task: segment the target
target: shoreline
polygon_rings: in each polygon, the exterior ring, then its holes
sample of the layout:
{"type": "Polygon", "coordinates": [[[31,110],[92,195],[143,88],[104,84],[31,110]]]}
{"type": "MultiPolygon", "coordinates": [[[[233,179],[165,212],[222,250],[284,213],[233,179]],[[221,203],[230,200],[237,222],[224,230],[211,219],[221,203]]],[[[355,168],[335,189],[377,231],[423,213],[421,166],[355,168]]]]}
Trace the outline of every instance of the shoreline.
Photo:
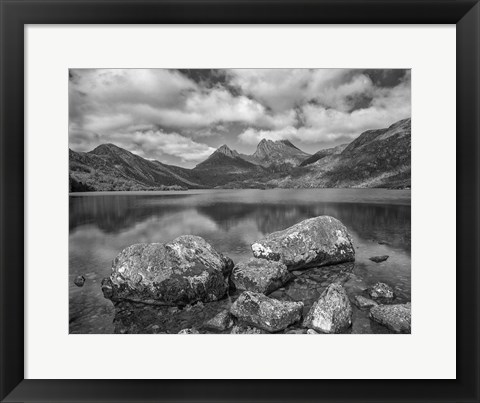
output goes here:
{"type": "Polygon", "coordinates": [[[239,202],[248,204],[257,202],[279,204],[294,201],[302,203],[302,194],[318,196],[318,203],[355,204],[396,205],[411,206],[411,190],[389,189],[380,189],[324,188],[292,189],[275,188],[266,190],[254,189],[199,189],[183,191],[112,191],[90,192],[77,192],[69,193],[69,200],[85,197],[89,198],[104,197],[151,197],[194,198],[207,200],[215,200],[227,204],[231,202],[239,202]],[[230,200],[233,195],[238,196],[237,198],[230,200]]]}
{"type": "Polygon", "coordinates": [[[130,194],[134,195],[139,194],[166,194],[164,195],[173,194],[193,194],[218,193],[229,191],[229,192],[244,191],[313,191],[319,191],[323,190],[330,191],[366,191],[366,190],[375,192],[376,191],[401,192],[411,192],[411,188],[400,189],[384,188],[270,188],[266,189],[262,188],[204,188],[200,189],[172,190],[143,190],[125,191],[121,190],[111,191],[97,191],[75,192],[68,192],[69,196],[101,195],[105,194],[107,195],[111,194],[126,195],[130,194]]]}

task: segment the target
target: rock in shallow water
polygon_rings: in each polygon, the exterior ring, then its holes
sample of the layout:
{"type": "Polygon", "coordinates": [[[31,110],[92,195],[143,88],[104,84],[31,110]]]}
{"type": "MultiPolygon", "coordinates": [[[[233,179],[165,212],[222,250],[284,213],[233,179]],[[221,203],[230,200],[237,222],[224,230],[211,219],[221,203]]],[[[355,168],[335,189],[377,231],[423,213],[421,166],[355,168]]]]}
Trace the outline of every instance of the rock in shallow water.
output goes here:
{"type": "Polygon", "coordinates": [[[199,331],[193,328],[186,328],[188,329],[183,329],[178,332],[178,334],[199,334],[199,331]]]}
{"type": "Polygon", "coordinates": [[[233,326],[233,320],[228,310],[224,310],[220,312],[204,324],[205,329],[220,331],[223,331],[228,329],[233,326]]]}
{"type": "Polygon", "coordinates": [[[251,291],[265,294],[266,295],[277,289],[294,277],[283,263],[274,261],[269,261],[264,259],[252,258],[247,261],[238,263],[233,270],[231,280],[236,289],[242,291],[251,291]]]}
{"type": "Polygon", "coordinates": [[[357,307],[362,308],[368,308],[379,305],[374,301],[368,298],[364,297],[360,295],[356,295],[354,298],[354,302],[357,307]]]}
{"type": "Polygon", "coordinates": [[[321,295],[319,299],[313,304],[304,321],[304,326],[313,329],[318,332],[327,333],[340,333],[352,325],[352,308],[345,289],[339,284],[334,283],[329,286],[321,295]]]}
{"type": "Polygon", "coordinates": [[[390,257],[387,255],[384,255],[380,256],[373,256],[368,259],[374,262],[379,263],[387,260],[390,257]]]}
{"type": "Polygon", "coordinates": [[[265,330],[269,332],[276,332],[284,329],[301,319],[303,304],[302,302],[285,302],[270,298],[260,293],[244,291],[232,305],[230,311],[236,318],[245,323],[265,330]]]}
{"type": "Polygon", "coordinates": [[[307,333],[307,329],[295,328],[291,329],[286,329],[284,332],[284,334],[305,334],[307,333]]]}
{"type": "Polygon", "coordinates": [[[406,303],[408,304],[386,305],[373,307],[370,311],[370,318],[375,321],[385,326],[389,329],[397,333],[411,333],[411,303],[406,303]]]}
{"type": "Polygon", "coordinates": [[[231,334],[266,334],[269,333],[265,331],[265,330],[250,326],[242,325],[235,325],[232,329],[230,333],[231,334]]]}
{"type": "Polygon", "coordinates": [[[296,301],[302,301],[304,304],[304,313],[306,314],[311,306],[316,302],[321,294],[330,284],[335,283],[343,285],[349,278],[354,268],[354,263],[342,263],[344,264],[333,265],[326,267],[321,267],[303,270],[301,275],[292,280],[286,285],[283,293],[274,292],[270,296],[275,295],[277,299],[283,300],[285,295],[290,299],[296,301]]]}
{"type": "Polygon", "coordinates": [[[83,287],[83,286],[85,282],[86,281],[84,276],[80,275],[81,276],[77,276],[74,280],[74,284],[78,287],[83,287]]]}
{"type": "Polygon", "coordinates": [[[351,261],[355,261],[355,252],[351,237],[346,228],[339,220],[329,216],[320,216],[305,220],[285,230],[272,233],[263,239],[252,244],[252,250],[255,257],[282,262],[291,270],[316,266],[321,266],[351,261]]]}
{"type": "Polygon", "coordinates": [[[142,302],[172,305],[184,305],[200,301],[206,302],[215,301],[222,298],[226,293],[228,286],[225,276],[232,268],[233,262],[218,252],[202,238],[197,236],[186,235],[179,237],[168,243],[136,244],[126,248],[114,259],[111,276],[102,282],[102,288],[105,297],[115,302],[123,299],[142,302]]]}
{"type": "Polygon", "coordinates": [[[384,283],[380,282],[378,282],[368,289],[368,293],[372,298],[377,299],[393,299],[394,297],[394,292],[392,288],[388,285],[384,283]]]}

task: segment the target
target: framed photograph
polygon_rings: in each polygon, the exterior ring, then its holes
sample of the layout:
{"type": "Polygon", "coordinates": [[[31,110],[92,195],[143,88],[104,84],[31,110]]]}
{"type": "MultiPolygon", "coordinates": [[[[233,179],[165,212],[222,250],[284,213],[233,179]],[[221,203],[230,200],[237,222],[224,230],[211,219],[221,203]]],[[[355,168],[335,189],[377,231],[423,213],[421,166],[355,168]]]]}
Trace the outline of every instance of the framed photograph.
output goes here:
{"type": "Polygon", "coordinates": [[[1,1],[1,272],[1,401],[312,401],[479,402],[479,264],[478,257],[480,6],[477,1],[346,1],[255,2],[161,1],[1,1]]]}

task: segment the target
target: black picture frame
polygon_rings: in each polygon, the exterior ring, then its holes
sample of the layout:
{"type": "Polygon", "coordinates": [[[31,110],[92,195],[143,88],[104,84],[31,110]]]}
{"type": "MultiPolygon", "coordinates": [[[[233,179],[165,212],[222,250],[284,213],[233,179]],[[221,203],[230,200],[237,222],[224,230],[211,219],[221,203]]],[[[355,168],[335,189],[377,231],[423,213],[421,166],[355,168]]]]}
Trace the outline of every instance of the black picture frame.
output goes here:
{"type": "MultiPolygon", "coordinates": [[[[477,1],[469,0],[382,0],[235,0],[231,1],[209,0],[138,0],[75,0],[0,0],[1,34],[0,236],[1,324],[0,400],[7,402],[126,402],[143,401],[268,402],[272,401],[311,402],[479,402],[479,289],[479,144],[480,6],[477,1]],[[24,25],[29,24],[169,24],[173,23],[193,24],[456,24],[457,112],[456,134],[457,268],[457,323],[457,380],[159,380],[24,380],[24,180],[24,25]]],[[[450,300],[432,302],[432,309],[450,300]]],[[[454,326],[447,321],[439,326],[454,326]]]]}

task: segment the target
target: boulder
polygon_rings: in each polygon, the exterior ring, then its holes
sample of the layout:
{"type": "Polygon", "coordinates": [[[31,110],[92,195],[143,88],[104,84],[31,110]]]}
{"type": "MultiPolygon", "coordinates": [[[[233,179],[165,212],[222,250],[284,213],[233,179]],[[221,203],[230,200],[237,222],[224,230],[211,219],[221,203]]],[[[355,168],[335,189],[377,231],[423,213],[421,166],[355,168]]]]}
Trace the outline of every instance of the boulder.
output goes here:
{"type": "Polygon", "coordinates": [[[286,302],[270,298],[260,293],[244,291],[232,305],[230,310],[231,314],[244,323],[250,325],[263,329],[269,332],[276,332],[284,329],[301,319],[303,304],[302,302],[286,302]]]}
{"type": "Polygon", "coordinates": [[[308,329],[307,332],[307,334],[319,334],[319,333],[312,329],[308,329]]]}
{"type": "Polygon", "coordinates": [[[341,333],[352,325],[352,308],[345,289],[337,283],[333,283],[322,293],[317,301],[313,304],[304,321],[304,326],[322,333],[341,333]]]}
{"type": "Polygon", "coordinates": [[[223,310],[216,315],[205,323],[204,327],[206,329],[220,331],[224,331],[228,329],[233,326],[233,320],[228,310],[223,310]]]}
{"type": "Polygon", "coordinates": [[[237,290],[244,291],[251,291],[265,294],[266,295],[277,289],[294,277],[283,263],[274,261],[269,261],[264,259],[252,258],[247,261],[238,263],[233,270],[231,278],[231,281],[237,290]]]}
{"type": "Polygon", "coordinates": [[[305,329],[297,328],[293,328],[291,329],[286,329],[284,333],[287,334],[306,334],[307,332],[307,330],[305,329]]]}
{"type": "MultiPolygon", "coordinates": [[[[302,275],[295,278],[286,285],[283,295],[287,295],[291,300],[298,301],[303,301],[306,307],[310,307],[318,298],[321,294],[330,284],[335,283],[343,285],[350,277],[351,272],[354,268],[354,263],[345,263],[326,267],[312,268],[308,270],[304,270],[302,275]]],[[[278,295],[276,291],[269,296],[278,295]]],[[[279,299],[285,299],[281,295],[279,299]]]]}
{"type": "Polygon", "coordinates": [[[362,309],[364,308],[368,308],[379,305],[378,304],[378,303],[370,299],[360,295],[356,295],[354,298],[354,302],[357,307],[362,309]]]}
{"type": "Polygon", "coordinates": [[[80,275],[81,276],[77,276],[74,280],[74,284],[78,287],[83,287],[83,286],[85,282],[86,281],[84,276],[80,275]]]}
{"type": "Polygon", "coordinates": [[[392,288],[388,285],[384,283],[380,282],[378,282],[368,289],[368,293],[372,298],[377,299],[393,299],[394,297],[394,292],[392,288]]]}
{"type": "Polygon", "coordinates": [[[398,333],[411,333],[411,303],[406,304],[388,305],[375,306],[370,311],[370,318],[376,322],[386,327],[392,331],[398,333]]]}
{"type": "Polygon", "coordinates": [[[379,263],[387,260],[390,257],[387,255],[384,255],[380,256],[373,256],[368,259],[374,262],[379,263]]]}
{"type": "Polygon", "coordinates": [[[179,237],[168,243],[135,244],[123,250],[113,261],[111,276],[102,282],[102,288],[105,297],[113,301],[128,300],[137,302],[154,303],[161,305],[175,305],[182,306],[200,301],[207,302],[215,301],[223,298],[229,286],[225,276],[233,265],[231,259],[226,258],[202,238],[197,236],[186,235],[179,237]]]}
{"type": "Polygon", "coordinates": [[[263,239],[251,244],[254,257],[283,262],[290,270],[341,263],[355,260],[355,252],[351,237],[346,228],[339,220],[329,216],[321,216],[305,220],[285,230],[272,233],[263,239]]]}
{"type": "Polygon", "coordinates": [[[243,325],[234,325],[230,333],[231,334],[266,334],[269,333],[265,331],[265,330],[254,327],[243,325]]]}
{"type": "Polygon", "coordinates": [[[199,334],[199,331],[193,328],[185,328],[187,329],[183,329],[178,332],[178,334],[199,334]]]}

